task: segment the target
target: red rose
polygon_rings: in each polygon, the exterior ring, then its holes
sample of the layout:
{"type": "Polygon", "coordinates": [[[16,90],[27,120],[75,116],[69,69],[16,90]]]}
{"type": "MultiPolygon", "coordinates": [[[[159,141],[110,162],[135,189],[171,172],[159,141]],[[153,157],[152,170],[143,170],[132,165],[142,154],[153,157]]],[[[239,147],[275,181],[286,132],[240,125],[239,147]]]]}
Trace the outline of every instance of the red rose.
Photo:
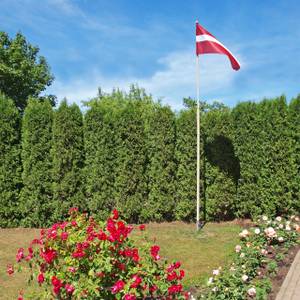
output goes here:
{"type": "Polygon", "coordinates": [[[184,270],[180,270],[179,273],[180,271],[180,276],[179,274],[178,279],[182,280],[184,278],[185,274],[184,270]]]}
{"type": "Polygon", "coordinates": [[[113,213],[113,219],[115,219],[115,220],[119,218],[119,214],[117,210],[115,208],[112,213],[113,213]]]}
{"type": "Polygon", "coordinates": [[[136,300],[136,296],[132,294],[126,294],[124,297],[125,300],[136,300]]]}
{"type": "Polygon", "coordinates": [[[111,289],[112,293],[115,294],[120,291],[124,288],[125,284],[122,280],[118,280],[111,289]]]}
{"type": "Polygon", "coordinates": [[[43,274],[44,273],[40,273],[37,278],[38,283],[41,284],[44,282],[45,278],[43,274]]]}
{"type": "Polygon", "coordinates": [[[175,285],[175,284],[171,286],[168,288],[168,291],[169,295],[179,293],[182,291],[182,286],[181,284],[175,285]]]}
{"type": "Polygon", "coordinates": [[[150,252],[151,252],[151,256],[152,256],[154,260],[159,260],[160,258],[159,254],[158,253],[160,249],[160,247],[156,245],[154,245],[153,247],[152,245],[150,252]]]}
{"type": "Polygon", "coordinates": [[[56,251],[50,248],[45,250],[45,249],[41,251],[41,254],[40,254],[42,258],[44,258],[45,261],[49,264],[55,259],[57,255],[56,251]]]}
{"type": "Polygon", "coordinates": [[[176,280],[177,279],[177,275],[176,272],[172,271],[174,272],[168,274],[167,276],[167,280],[170,281],[176,280]]]}
{"type": "Polygon", "coordinates": [[[53,291],[55,294],[59,294],[60,291],[62,286],[63,286],[61,280],[59,280],[56,276],[52,276],[51,281],[51,282],[53,286],[53,291]]]}
{"type": "Polygon", "coordinates": [[[12,275],[14,273],[14,269],[12,265],[10,264],[8,264],[7,267],[7,271],[8,275],[12,275]]]}
{"type": "Polygon", "coordinates": [[[136,288],[141,284],[142,280],[138,275],[134,275],[133,278],[134,282],[129,286],[132,288],[136,288]]]}
{"type": "Polygon", "coordinates": [[[68,294],[73,294],[73,293],[75,289],[75,287],[73,285],[69,284],[65,284],[65,288],[68,294]]]}
{"type": "Polygon", "coordinates": [[[139,229],[142,231],[144,231],[146,227],[144,224],[140,224],[142,225],[139,225],[139,229]]]}
{"type": "Polygon", "coordinates": [[[19,248],[17,253],[16,256],[16,261],[19,262],[24,258],[24,249],[23,248],[19,248]]]}

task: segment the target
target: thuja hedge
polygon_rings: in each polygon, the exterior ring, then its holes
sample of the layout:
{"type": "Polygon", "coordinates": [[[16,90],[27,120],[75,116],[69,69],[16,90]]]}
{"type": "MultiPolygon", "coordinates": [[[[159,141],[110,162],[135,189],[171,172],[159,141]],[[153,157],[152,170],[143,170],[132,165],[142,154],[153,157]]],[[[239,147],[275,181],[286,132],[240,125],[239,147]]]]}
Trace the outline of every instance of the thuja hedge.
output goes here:
{"type": "MultiPolygon", "coordinates": [[[[195,217],[196,171],[196,103],[191,99],[184,99],[185,108],[176,113],[168,107],[156,102],[142,89],[133,86],[128,94],[115,90],[110,94],[101,93],[94,99],[87,102],[83,114],[76,104],[69,105],[64,100],[56,110],[46,101],[31,99],[24,113],[20,114],[10,99],[0,96],[0,151],[0,226],[44,226],[64,218],[68,208],[75,205],[99,218],[107,217],[109,212],[116,206],[128,222],[166,221],[175,220],[193,221],[195,217]]],[[[254,217],[261,214],[273,215],[300,210],[300,97],[291,100],[289,105],[283,96],[275,99],[266,99],[260,102],[244,102],[231,109],[220,103],[209,104],[201,103],[201,209],[203,219],[220,220],[238,217],[254,217]]]]}

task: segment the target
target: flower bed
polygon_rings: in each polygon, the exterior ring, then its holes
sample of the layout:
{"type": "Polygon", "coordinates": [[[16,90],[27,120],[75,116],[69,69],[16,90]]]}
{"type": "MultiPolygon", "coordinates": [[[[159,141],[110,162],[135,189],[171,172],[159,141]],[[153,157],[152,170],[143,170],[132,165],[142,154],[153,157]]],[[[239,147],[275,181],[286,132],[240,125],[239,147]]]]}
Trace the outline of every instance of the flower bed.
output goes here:
{"type": "Polygon", "coordinates": [[[235,248],[235,256],[232,264],[224,269],[220,267],[212,272],[212,276],[208,280],[207,286],[202,293],[201,298],[218,300],[219,299],[241,300],[248,299],[266,299],[267,295],[271,289],[271,284],[270,279],[277,271],[279,261],[282,261],[289,248],[296,244],[299,240],[300,227],[299,226],[299,217],[293,216],[288,219],[278,217],[274,220],[269,220],[265,215],[256,222],[255,226],[249,229],[245,229],[239,234],[240,238],[240,242],[235,248]]]}
{"type": "MultiPolygon", "coordinates": [[[[37,281],[40,286],[40,292],[32,298],[37,299],[123,299],[127,300],[144,299],[188,299],[188,294],[183,289],[181,281],[185,275],[180,262],[174,262],[170,264],[159,256],[160,247],[149,243],[144,235],[145,225],[140,225],[139,229],[144,238],[143,246],[137,248],[130,237],[133,227],[128,225],[119,218],[118,213],[115,209],[106,222],[97,222],[93,219],[78,213],[77,209],[71,209],[70,217],[67,221],[55,224],[49,229],[41,229],[40,238],[33,240],[27,250],[20,248],[16,255],[16,265],[7,265],[7,274],[12,275],[16,269],[21,272],[24,266],[28,266],[31,272],[29,281],[37,281]]],[[[21,293],[18,299],[24,299],[29,297],[21,293]]]]}

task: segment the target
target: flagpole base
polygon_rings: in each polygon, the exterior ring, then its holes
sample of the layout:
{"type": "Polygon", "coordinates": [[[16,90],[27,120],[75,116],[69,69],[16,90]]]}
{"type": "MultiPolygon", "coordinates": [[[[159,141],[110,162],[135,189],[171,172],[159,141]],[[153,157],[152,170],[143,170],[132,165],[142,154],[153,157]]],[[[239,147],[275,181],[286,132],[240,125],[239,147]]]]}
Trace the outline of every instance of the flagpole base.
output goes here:
{"type": "Polygon", "coordinates": [[[203,228],[204,224],[204,222],[198,221],[196,223],[197,232],[198,231],[203,228]]]}

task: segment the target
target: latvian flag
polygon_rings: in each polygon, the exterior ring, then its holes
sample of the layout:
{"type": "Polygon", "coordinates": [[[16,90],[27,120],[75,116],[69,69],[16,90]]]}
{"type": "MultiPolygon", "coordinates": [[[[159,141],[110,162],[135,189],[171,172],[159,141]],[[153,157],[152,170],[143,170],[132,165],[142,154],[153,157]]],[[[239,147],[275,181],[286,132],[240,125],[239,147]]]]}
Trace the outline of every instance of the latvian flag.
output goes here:
{"type": "Polygon", "coordinates": [[[226,55],[229,59],[231,63],[232,68],[235,70],[239,70],[240,68],[240,64],[230,51],[220,42],[210,33],[196,22],[196,55],[212,53],[222,54],[226,55]]]}

